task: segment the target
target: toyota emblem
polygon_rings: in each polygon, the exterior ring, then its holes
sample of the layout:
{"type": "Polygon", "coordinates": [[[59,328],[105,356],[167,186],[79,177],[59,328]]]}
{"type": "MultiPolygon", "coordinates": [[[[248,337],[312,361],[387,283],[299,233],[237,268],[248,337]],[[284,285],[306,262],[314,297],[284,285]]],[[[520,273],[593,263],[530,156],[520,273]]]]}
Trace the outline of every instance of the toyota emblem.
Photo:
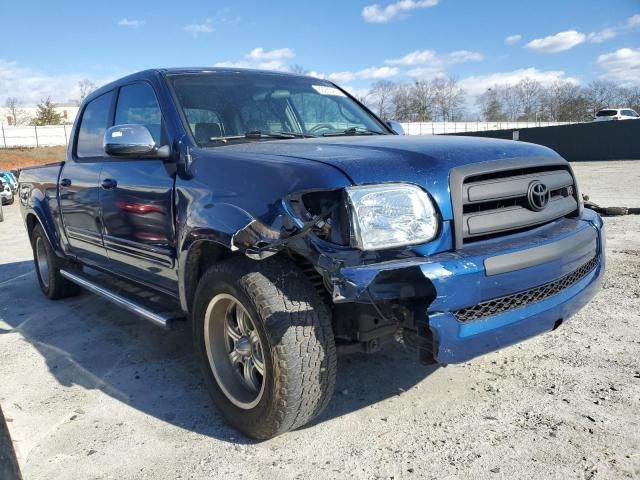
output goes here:
{"type": "Polygon", "coordinates": [[[550,198],[550,192],[547,186],[538,180],[536,180],[530,183],[527,196],[530,209],[537,212],[545,209],[549,202],[550,198]]]}

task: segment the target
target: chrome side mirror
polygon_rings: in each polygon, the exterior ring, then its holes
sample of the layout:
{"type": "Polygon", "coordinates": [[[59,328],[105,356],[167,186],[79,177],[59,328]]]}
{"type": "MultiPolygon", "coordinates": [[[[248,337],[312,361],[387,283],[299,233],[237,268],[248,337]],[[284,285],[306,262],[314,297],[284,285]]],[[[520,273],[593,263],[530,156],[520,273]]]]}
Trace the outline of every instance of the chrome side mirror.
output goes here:
{"type": "Polygon", "coordinates": [[[157,146],[148,128],[142,125],[132,124],[125,124],[111,127],[106,130],[103,143],[105,152],[110,156],[120,158],[168,158],[170,155],[170,150],[168,146],[160,147],[157,146]]]}
{"type": "Polygon", "coordinates": [[[387,124],[392,131],[398,135],[405,135],[405,132],[400,122],[393,120],[391,120],[387,122],[387,124]]]}

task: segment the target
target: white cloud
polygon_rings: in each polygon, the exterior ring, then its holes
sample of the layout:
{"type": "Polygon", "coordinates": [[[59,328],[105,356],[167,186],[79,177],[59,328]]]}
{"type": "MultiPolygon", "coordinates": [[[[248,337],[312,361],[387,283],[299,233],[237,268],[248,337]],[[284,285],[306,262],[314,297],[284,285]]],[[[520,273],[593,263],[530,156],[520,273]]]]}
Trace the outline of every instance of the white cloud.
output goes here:
{"type": "Polygon", "coordinates": [[[338,83],[345,83],[353,81],[356,77],[356,74],[354,72],[344,71],[342,72],[335,72],[328,75],[327,78],[332,81],[338,83]]]}
{"type": "Polygon", "coordinates": [[[485,57],[480,53],[467,50],[459,50],[440,55],[433,50],[418,50],[409,53],[399,58],[385,60],[385,64],[389,65],[409,67],[414,67],[405,72],[405,75],[415,78],[431,78],[437,76],[443,75],[448,65],[472,61],[481,61],[485,57]]]}
{"type": "Polygon", "coordinates": [[[389,78],[396,76],[400,73],[399,69],[396,67],[383,66],[381,67],[371,67],[357,71],[348,71],[336,72],[329,74],[326,78],[339,84],[349,83],[357,79],[379,80],[389,78]]]}
{"type": "Polygon", "coordinates": [[[518,34],[514,34],[514,35],[507,36],[505,39],[505,43],[508,45],[513,45],[519,43],[522,39],[522,35],[518,34]]]}
{"type": "Polygon", "coordinates": [[[464,50],[458,50],[460,51],[455,51],[448,54],[445,60],[449,63],[461,63],[471,61],[481,61],[485,58],[481,53],[464,50]]]}
{"type": "Polygon", "coordinates": [[[432,78],[445,75],[445,73],[440,66],[433,66],[429,67],[419,67],[411,69],[405,72],[405,75],[410,76],[408,77],[423,79],[432,78]]]}
{"type": "Polygon", "coordinates": [[[438,4],[438,0],[400,0],[381,8],[379,4],[366,5],[362,11],[362,15],[365,21],[372,23],[387,23],[396,17],[407,13],[412,10],[432,7],[438,4]]]}
{"type": "Polygon", "coordinates": [[[469,95],[479,95],[495,85],[507,84],[513,85],[525,78],[529,78],[538,81],[544,85],[548,85],[556,81],[566,81],[577,85],[580,82],[575,78],[566,76],[565,72],[560,70],[554,71],[542,71],[533,67],[523,69],[519,69],[508,72],[497,72],[492,74],[471,76],[460,80],[460,85],[469,95]]]}
{"type": "Polygon", "coordinates": [[[254,48],[246,57],[250,59],[263,61],[268,60],[274,60],[291,59],[295,57],[294,52],[289,48],[284,48],[266,51],[262,48],[254,48]]]}
{"type": "Polygon", "coordinates": [[[237,61],[230,61],[218,62],[213,65],[217,67],[236,68],[249,68],[269,70],[280,71],[289,71],[289,66],[285,61],[295,58],[295,54],[291,48],[284,48],[267,51],[260,47],[251,50],[245,57],[245,60],[237,61]]]}
{"type": "Polygon", "coordinates": [[[59,75],[49,75],[32,68],[24,67],[13,61],[0,59],[0,106],[4,106],[6,97],[17,97],[24,105],[35,105],[45,98],[50,97],[53,102],[64,102],[80,98],[78,82],[88,77],[98,85],[104,84],[125,73],[120,71],[114,71],[107,75],[101,75],[102,79],[82,72],[67,73],[59,75]]]}
{"type": "Polygon", "coordinates": [[[640,27],[640,14],[635,14],[628,19],[628,25],[631,29],[632,28],[640,27]]]}
{"type": "Polygon", "coordinates": [[[213,21],[210,17],[203,22],[198,23],[196,22],[187,25],[182,28],[186,31],[192,34],[195,39],[201,34],[205,34],[212,33],[215,29],[213,25],[213,21]]]}
{"type": "Polygon", "coordinates": [[[428,63],[434,61],[436,58],[436,52],[432,50],[418,50],[407,54],[401,58],[395,59],[386,60],[385,63],[389,65],[398,65],[407,66],[420,65],[428,63]]]}
{"type": "Polygon", "coordinates": [[[356,73],[356,77],[364,79],[382,79],[389,78],[395,76],[399,73],[399,69],[395,67],[384,66],[380,67],[372,67],[364,69],[356,73]]]}
{"type": "Polygon", "coordinates": [[[616,30],[610,28],[606,28],[598,32],[592,32],[587,36],[587,40],[592,43],[602,43],[608,40],[615,38],[617,34],[616,30]]]}
{"type": "Polygon", "coordinates": [[[144,26],[146,22],[144,20],[140,20],[123,18],[117,22],[118,27],[119,26],[131,28],[138,28],[144,26]]]}
{"type": "Polygon", "coordinates": [[[611,53],[599,55],[597,61],[598,64],[604,71],[602,78],[630,85],[640,85],[640,48],[635,49],[629,48],[623,48],[611,53]]]}
{"type": "Polygon", "coordinates": [[[385,60],[385,64],[389,65],[406,66],[418,66],[429,65],[433,67],[443,68],[447,64],[461,63],[471,61],[481,61],[484,57],[481,53],[465,50],[454,51],[444,55],[438,55],[434,50],[418,50],[409,53],[399,58],[385,60]]]}
{"type": "Polygon", "coordinates": [[[570,49],[586,41],[587,37],[585,34],[574,30],[568,30],[542,38],[533,40],[525,45],[529,49],[547,53],[556,53],[570,49]]]}

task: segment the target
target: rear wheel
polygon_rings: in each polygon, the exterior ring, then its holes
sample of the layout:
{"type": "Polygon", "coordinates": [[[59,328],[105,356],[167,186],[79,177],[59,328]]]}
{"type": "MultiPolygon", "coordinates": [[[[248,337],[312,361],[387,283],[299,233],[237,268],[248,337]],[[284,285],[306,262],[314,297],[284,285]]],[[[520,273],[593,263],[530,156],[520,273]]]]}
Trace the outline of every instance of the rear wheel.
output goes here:
{"type": "Polygon", "coordinates": [[[53,299],[63,298],[75,295],[80,291],[80,287],[61,276],[60,271],[63,268],[77,269],[78,267],[56,256],[51,246],[40,225],[35,225],[32,235],[32,244],[36,274],[41,290],[48,298],[53,299]]]}
{"type": "Polygon", "coordinates": [[[269,259],[258,262],[243,258],[235,258],[215,265],[206,272],[199,283],[194,304],[193,326],[194,340],[208,390],[225,419],[243,433],[258,439],[267,439],[301,426],[319,414],[327,404],[333,392],[336,370],[336,354],[329,312],[308,280],[295,265],[280,259],[269,259]]]}

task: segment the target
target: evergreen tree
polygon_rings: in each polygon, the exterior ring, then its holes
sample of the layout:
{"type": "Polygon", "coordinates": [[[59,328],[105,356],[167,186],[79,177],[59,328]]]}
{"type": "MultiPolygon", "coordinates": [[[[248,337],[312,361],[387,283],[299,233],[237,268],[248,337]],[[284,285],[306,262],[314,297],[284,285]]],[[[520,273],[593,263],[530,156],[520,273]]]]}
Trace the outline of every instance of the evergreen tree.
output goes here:
{"type": "Polygon", "coordinates": [[[54,105],[49,97],[43,100],[37,107],[37,111],[36,116],[33,123],[38,126],[49,125],[60,125],[63,118],[61,114],[55,111],[54,105]]]}

